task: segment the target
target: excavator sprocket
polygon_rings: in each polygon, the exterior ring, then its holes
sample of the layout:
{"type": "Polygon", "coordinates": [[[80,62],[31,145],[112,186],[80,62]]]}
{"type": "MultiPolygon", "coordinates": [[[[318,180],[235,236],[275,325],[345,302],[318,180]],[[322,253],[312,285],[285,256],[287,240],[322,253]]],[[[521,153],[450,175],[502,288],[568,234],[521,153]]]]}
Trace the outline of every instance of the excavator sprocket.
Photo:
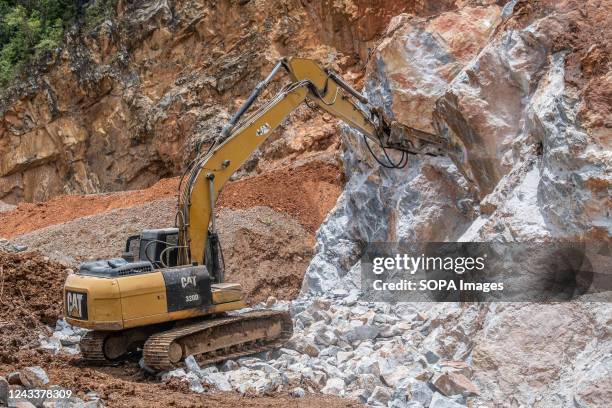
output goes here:
{"type": "Polygon", "coordinates": [[[144,346],[143,354],[145,364],[149,367],[156,370],[166,370],[174,368],[188,355],[196,355],[200,364],[211,364],[279,347],[292,337],[293,327],[289,312],[265,310],[245,313],[238,315],[207,320],[158,333],[149,337],[144,346]]]}

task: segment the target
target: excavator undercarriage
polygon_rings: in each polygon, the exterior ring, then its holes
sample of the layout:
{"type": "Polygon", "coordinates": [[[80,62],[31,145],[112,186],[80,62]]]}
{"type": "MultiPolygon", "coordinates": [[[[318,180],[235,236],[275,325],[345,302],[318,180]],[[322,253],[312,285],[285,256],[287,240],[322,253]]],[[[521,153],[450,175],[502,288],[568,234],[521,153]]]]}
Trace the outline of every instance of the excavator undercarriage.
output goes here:
{"type": "Polygon", "coordinates": [[[109,331],[92,331],[85,334],[80,343],[81,352],[84,359],[90,363],[103,364],[113,364],[121,361],[132,353],[142,349],[145,365],[154,370],[168,370],[177,367],[181,361],[189,355],[196,355],[200,364],[212,364],[282,346],[292,335],[292,322],[287,312],[266,310],[244,313],[233,316],[213,316],[176,322],[172,325],[164,324],[126,330],[117,332],[109,331]]]}

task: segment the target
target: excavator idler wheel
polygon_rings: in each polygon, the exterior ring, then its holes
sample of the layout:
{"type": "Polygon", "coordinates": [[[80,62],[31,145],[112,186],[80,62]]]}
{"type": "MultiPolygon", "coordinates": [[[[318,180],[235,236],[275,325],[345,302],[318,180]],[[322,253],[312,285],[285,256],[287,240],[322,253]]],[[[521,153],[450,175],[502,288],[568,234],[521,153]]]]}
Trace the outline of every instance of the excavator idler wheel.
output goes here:
{"type": "Polygon", "coordinates": [[[89,363],[100,365],[113,365],[118,363],[129,357],[135,351],[142,346],[150,334],[148,330],[134,329],[119,332],[99,331],[92,331],[88,332],[81,338],[80,345],[81,352],[83,359],[89,363]]]}
{"type": "Polygon", "coordinates": [[[114,361],[120,358],[126,354],[128,350],[127,338],[121,334],[119,335],[108,335],[104,341],[103,348],[104,354],[107,360],[114,361]]]}
{"type": "Polygon", "coordinates": [[[176,364],[180,362],[183,358],[183,352],[182,348],[179,343],[175,341],[170,344],[168,348],[168,358],[172,364],[176,364]]]}

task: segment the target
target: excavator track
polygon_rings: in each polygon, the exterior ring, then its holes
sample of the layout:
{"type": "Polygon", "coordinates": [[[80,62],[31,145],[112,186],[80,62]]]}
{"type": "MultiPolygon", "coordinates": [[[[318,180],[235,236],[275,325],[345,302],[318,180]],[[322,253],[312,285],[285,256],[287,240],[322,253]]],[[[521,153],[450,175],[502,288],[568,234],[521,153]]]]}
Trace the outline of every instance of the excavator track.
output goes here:
{"type": "Polygon", "coordinates": [[[211,364],[263,351],[280,346],[286,342],[292,335],[293,329],[292,321],[288,312],[267,310],[250,312],[234,316],[212,319],[169,330],[152,335],[145,343],[143,352],[145,365],[156,370],[166,370],[175,368],[186,356],[192,354],[198,356],[198,361],[202,364],[211,364]]]}
{"type": "Polygon", "coordinates": [[[104,353],[104,341],[108,334],[107,332],[95,331],[89,331],[81,339],[79,344],[81,353],[84,360],[91,363],[106,364],[109,362],[104,353]]]}

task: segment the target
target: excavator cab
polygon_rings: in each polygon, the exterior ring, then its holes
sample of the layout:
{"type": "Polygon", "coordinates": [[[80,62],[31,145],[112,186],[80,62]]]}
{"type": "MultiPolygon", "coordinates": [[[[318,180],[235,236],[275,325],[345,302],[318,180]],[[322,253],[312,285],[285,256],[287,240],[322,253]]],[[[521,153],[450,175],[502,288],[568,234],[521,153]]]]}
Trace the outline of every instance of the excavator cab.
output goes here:
{"type": "Polygon", "coordinates": [[[129,262],[140,261],[149,261],[155,268],[168,267],[172,267],[177,265],[178,248],[178,228],[165,228],[161,229],[150,229],[144,230],[138,235],[131,236],[126,240],[125,249],[121,257],[129,262]]]}

